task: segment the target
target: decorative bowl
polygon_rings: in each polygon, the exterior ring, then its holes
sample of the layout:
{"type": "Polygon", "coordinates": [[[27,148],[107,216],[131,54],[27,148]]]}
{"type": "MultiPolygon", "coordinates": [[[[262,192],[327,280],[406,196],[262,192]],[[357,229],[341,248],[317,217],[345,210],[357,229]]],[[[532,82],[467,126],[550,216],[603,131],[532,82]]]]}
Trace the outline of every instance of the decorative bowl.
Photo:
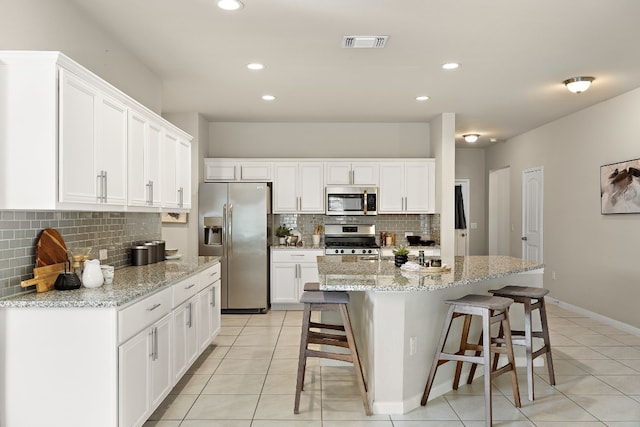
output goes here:
{"type": "Polygon", "coordinates": [[[171,248],[173,249],[165,249],[165,256],[172,256],[177,254],[178,250],[179,249],[175,249],[171,248]]]}

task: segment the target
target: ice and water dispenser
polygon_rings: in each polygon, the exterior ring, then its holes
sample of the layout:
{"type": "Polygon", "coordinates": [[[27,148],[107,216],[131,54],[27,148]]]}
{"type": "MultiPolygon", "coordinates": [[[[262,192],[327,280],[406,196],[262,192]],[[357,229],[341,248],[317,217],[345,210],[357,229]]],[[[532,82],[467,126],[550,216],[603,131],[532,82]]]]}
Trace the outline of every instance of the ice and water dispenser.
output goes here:
{"type": "Polygon", "coordinates": [[[203,217],[204,227],[204,245],[222,245],[222,217],[203,217]]]}

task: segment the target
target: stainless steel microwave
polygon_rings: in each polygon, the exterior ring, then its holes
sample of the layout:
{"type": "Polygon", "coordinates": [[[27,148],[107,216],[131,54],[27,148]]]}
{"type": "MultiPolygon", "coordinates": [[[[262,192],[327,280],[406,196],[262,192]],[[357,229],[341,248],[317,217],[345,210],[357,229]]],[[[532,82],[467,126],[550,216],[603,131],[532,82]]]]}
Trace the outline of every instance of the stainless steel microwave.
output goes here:
{"type": "Polygon", "coordinates": [[[377,201],[378,187],[348,186],[326,186],[326,215],[377,215],[377,201]]]}

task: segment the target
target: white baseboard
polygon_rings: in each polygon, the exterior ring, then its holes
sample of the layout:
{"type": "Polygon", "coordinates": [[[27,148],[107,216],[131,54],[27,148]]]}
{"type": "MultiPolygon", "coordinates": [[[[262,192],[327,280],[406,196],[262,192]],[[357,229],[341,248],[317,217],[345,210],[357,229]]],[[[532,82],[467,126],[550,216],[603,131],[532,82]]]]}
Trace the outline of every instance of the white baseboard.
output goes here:
{"type": "Polygon", "coordinates": [[[546,296],[545,301],[549,304],[553,304],[565,309],[566,309],[601,322],[607,325],[626,332],[640,336],[640,329],[633,326],[599,314],[577,306],[575,306],[552,297],[546,296]]]}

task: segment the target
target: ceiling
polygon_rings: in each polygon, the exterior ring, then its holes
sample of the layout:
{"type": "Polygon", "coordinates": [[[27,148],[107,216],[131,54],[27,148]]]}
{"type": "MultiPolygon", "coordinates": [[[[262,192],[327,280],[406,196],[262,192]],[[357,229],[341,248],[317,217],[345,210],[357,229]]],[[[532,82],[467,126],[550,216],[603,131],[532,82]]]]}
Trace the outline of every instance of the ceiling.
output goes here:
{"type": "Polygon", "coordinates": [[[456,141],[459,146],[465,133],[480,133],[482,138],[473,146],[486,146],[491,138],[505,140],[538,126],[640,86],[640,24],[640,0],[244,0],[244,8],[233,13],[219,9],[214,0],[73,0],[77,7],[131,51],[163,80],[163,112],[199,112],[212,121],[327,122],[428,122],[443,112],[456,112],[456,141]],[[341,44],[344,35],[389,35],[385,49],[342,49],[341,44]],[[597,78],[587,93],[570,94],[560,82],[573,76],[592,76],[597,78]],[[253,61],[265,64],[265,70],[251,72],[245,66],[253,61]],[[453,71],[442,70],[441,65],[454,60],[462,65],[453,71]],[[262,101],[264,93],[276,96],[276,101],[262,101]],[[428,102],[415,101],[417,95],[429,95],[428,102]]]}

